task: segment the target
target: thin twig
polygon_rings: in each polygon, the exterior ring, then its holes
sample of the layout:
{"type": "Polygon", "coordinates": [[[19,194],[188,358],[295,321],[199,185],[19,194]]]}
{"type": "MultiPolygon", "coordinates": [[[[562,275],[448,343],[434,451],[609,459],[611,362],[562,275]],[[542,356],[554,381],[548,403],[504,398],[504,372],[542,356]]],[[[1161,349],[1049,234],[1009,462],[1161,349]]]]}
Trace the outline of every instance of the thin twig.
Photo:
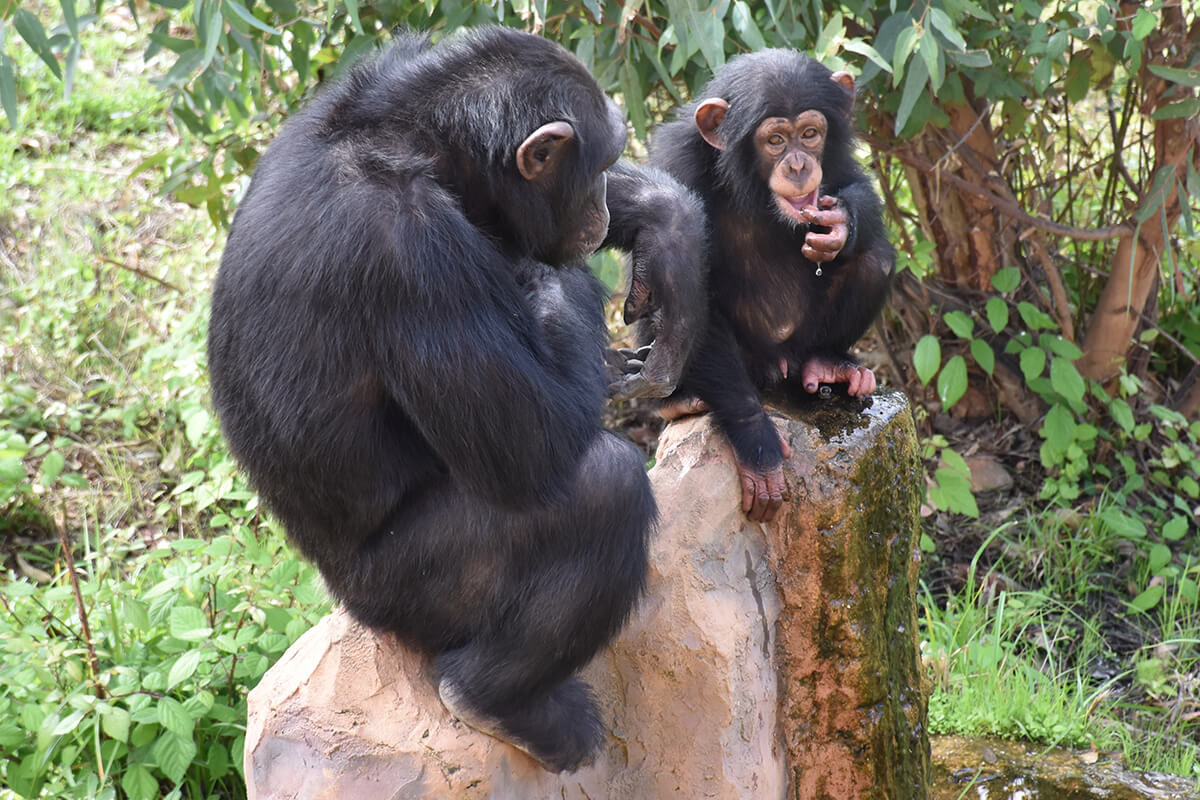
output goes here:
{"type": "Polygon", "coordinates": [[[889,148],[883,141],[868,135],[864,137],[872,146],[890,153],[904,163],[927,173],[931,172],[960,191],[984,198],[999,211],[1030,226],[1064,237],[1087,241],[1109,240],[1132,234],[1134,229],[1128,223],[1093,229],[1086,229],[1069,226],[1038,216],[1032,215],[1020,208],[1016,203],[1001,197],[950,172],[936,168],[930,161],[906,150],[889,148]]]}
{"type": "Polygon", "coordinates": [[[128,271],[159,284],[164,287],[180,293],[185,292],[182,288],[164,279],[158,277],[138,267],[101,255],[97,255],[100,260],[128,271]]]}
{"type": "Polygon", "coordinates": [[[68,574],[73,591],[80,620],[82,637],[87,650],[89,667],[91,678],[97,697],[102,698],[106,696],[104,688],[99,681],[99,666],[89,626],[88,617],[82,596],[72,551],[67,540],[66,529],[66,512],[64,504],[55,520],[59,539],[67,566],[68,574]]]}

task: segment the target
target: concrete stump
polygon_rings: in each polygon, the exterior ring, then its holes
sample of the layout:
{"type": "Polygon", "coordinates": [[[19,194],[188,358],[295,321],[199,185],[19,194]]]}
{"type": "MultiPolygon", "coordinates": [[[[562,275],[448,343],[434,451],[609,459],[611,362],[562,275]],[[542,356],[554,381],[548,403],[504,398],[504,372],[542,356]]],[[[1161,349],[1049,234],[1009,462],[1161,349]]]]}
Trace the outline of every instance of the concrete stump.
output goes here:
{"type": "Polygon", "coordinates": [[[648,591],[627,629],[583,672],[598,696],[611,733],[595,763],[570,774],[548,774],[522,752],[453,720],[439,702],[428,663],[387,636],[367,631],[337,610],[296,642],[250,695],[244,766],[250,799],[347,798],[354,800],[437,798],[636,800],[711,798],[744,800],[924,800],[927,796],[928,745],[920,680],[915,607],[919,502],[923,477],[908,403],[900,393],[881,392],[867,400],[811,400],[772,414],[793,452],[784,470],[792,498],[769,527],[745,521],[730,449],[705,416],[676,421],[665,430],[651,475],[662,520],[652,544],[648,591]]]}

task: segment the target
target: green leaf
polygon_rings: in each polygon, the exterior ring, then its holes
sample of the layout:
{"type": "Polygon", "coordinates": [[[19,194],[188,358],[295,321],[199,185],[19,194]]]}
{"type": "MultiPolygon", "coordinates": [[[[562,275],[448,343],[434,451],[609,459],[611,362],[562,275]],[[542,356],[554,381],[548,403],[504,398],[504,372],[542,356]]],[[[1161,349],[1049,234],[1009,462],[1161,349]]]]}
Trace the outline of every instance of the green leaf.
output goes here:
{"type": "Polygon", "coordinates": [[[159,768],[169,780],[175,783],[181,782],[198,751],[190,733],[185,737],[169,731],[162,734],[155,743],[152,749],[152,755],[159,768]]]}
{"type": "Polygon", "coordinates": [[[51,44],[41,23],[33,13],[23,8],[18,8],[13,17],[14,24],[18,32],[30,47],[42,60],[56,77],[61,80],[62,74],[51,44]]]}
{"type": "Polygon", "coordinates": [[[926,334],[918,342],[914,349],[913,356],[914,368],[923,386],[928,384],[940,367],[941,361],[940,343],[934,335],[926,334]]]}
{"type": "Polygon", "coordinates": [[[1041,347],[1049,352],[1062,357],[1070,361],[1074,361],[1082,357],[1083,353],[1078,346],[1059,335],[1045,334],[1040,334],[1038,342],[1041,347]]]}
{"type": "Polygon", "coordinates": [[[767,47],[766,43],[758,27],[755,23],[749,5],[743,0],[738,0],[734,4],[732,14],[732,26],[739,34],[745,44],[752,50],[758,50],[767,47]]]}
{"type": "Polygon", "coordinates": [[[1112,534],[1129,539],[1141,539],[1146,537],[1146,526],[1140,519],[1130,516],[1118,508],[1112,507],[1107,507],[1098,512],[1098,516],[1112,534]]]}
{"type": "Polygon", "coordinates": [[[967,46],[965,41],[946,12],[939,8],[930,6],[928,10],[929,18],[933,28],[943,36],[955,47],[961,51],[965,51],[967,46]]]}
{"type": "Polygon", "coordinates": [[[1181,515],[1176,515],[1162,527],[1162,537],[1169,541],[1177,541],[1183,538],[1187,534],[1188,528],[1188,522],[1187,518],[1181,515]]]}
{"type": "Polygon", "coordinates": [[[1141,612],[1147,612],[1158,604],[1164,592],[1164,585],[1160,583],[1149,587],[1128,603],[1134,609],[1141,612]]]}
{"type": "Polygon", "coordinates": [[[1074,407],[1081,407],[1086,389],[1085,381],[1072,362],[1057,356],[1051,360],[1050,369],[1050,379],[1053,390],[1063,397],[1074,407]]]}
{"type": "Polygon", "coordinates": [[[944,70],[939,68],[939,49],[933,36],[926,31],[925,35],[921,36],[918,43],[918,53],[925,65],[927,73],[930,77],[930,88],[935,95],[941,87],[944,76],[944,70]]]}
{"type": "Polygon", "coordinates": [[[992,286],[999,292],[1004,293],[1014,290],[1019,284],[1021,275],[1018,267],[1007,267],[996,272],[991,279],[992,286]]]}
{"type": "Polygon", "coordinates": [[[944,410],[949,410],[965,393],[968,383],[966,363],[964,358],[960,355],[954,355],[946,364],[941,371],[938,378],[937,390],[944,410]]]}
{"type": "Polygon", "coordinates": [[[54,484],[65,467],[65,457],[58,450],[51,450],[44,458],[41,467],[41,473],[39,479],[39,484],[44,487],[48,488],[54,484]]]}
{"type": "Polygon", "coordinates": [[[1109,404],[1109,412],[1112,417],[1123,430],[1127,433],[1131,433],[1134,427],[1135,422],[1133,413],[1131,408],[1125,400],[1118,398],[1114,398],[1109,404]]]}
{"type": "MultiPolygon", "coordinates": [[[[1054,405],[1049,411],[1044,419],[1040,433],[1050,448],[1058,455],[1063,454],[1074,440],[1077,426],[1073,416],[1068,409],[1060,405],[1054,405]]],[[[1053,464],[1047,464],[1044,466],[1053,466],[1053,464]]]]}
{"type": "Polygon", "coordinates": [[[1056,327],[1054,320],[1031,303],[1027,301],[1022,301],[1018,303],[1018,310],[1027,327],[1033,330],[1052,329],[1056,327]]]}
{"type": "Polygon", "coordinates": [[[1200,70],[1185,69],[1154,64],[1147,65],[1148,70],[1159,77],[1177,84],[1195,88],[1200,87],[1200,70]]]}
{"type": "Polygon", "coordinates": [[[1020,366],[1027,382],[1039,377],[1043,372],[1046,362],[1046,354],[1041,348],[1035,347],[1029,347],[1022,351],[1019,357],[1020,366]]]}
{"type": "Polygon", "coordinates": [[[12,61],[6,53],[0,51],[0,101],[3,105],[10,127],[15,130],[19,122],[19,109],[17,103],[17,96],[15,76],[15,69],[12,61]]]}
{"type": "Polygon", "coordinates": [[[875,48],[860,40],[856,39],[845,40],[842,45],[845,50],[861,55],[868,59],[882,70],[890,73],[892,69],[891,65],[883,57],[875,48]]]}
{"type": "Polygon", "coordinates": [[[1145,7],[1140,7],[1135,17],[1131,28],[1133,36],[1137,41],[1142,41],[1154,30],[1158,23],[1157,17],[1151,10],[1145,7]]]}
{"type": "Polygon", "coordinates": [[[896,117],[894,129],[897,136],[903,130],[919,99],[924,95],[924,91],[929,79],[929,74],[922,59],[913,62],[912,66],[904,80],[904,88],[896,117]]]}
{"type": "Polygon", "coordinates": [[[110,707],[101,711],[101,727],[104,734],[117,741],[128,742],[130,728],[130,715],[127,710],[117,707],[110,707]]]}
{"type": "Polygon", "coordinates": [[[174,733],[181,737],[188,739],[192,737],[195,725],[194,721],[180,702],[171,697],[162,697],[157,701],[156,711],[157,720],[166,730],[174,733]]]}
{"type": "Polygon", "coordinates": [[[345,0],[346,9],[350,17],[353,29],[358,34],[363,34],[364,30],[360,21],[358,4],[358,0],[345,0]]]}
{"type": "Polygon", "coordinates": [[[1156,544],[1151,547],[1148,557],[1148,565],[1152,574],[1157,574],[1166,566],[1171,562],[1172,555],[1170,548],[1163,544],[1156,544]]]}
{"type": "MultiPolygon", "coordinates": [[[[237,0],[222,0],[222,11],[230,12],[236,17],[247,24],[268,34],[268,35],[277,36],[281,35],[278,30],[268,25],[254,15],[237,0]]],[[[307,27],[302,25],[300,27],[307,27]]]]}
{"type": "Polygon", "coordinates": [[[167,689],[169,690],[191,677],[195,673],[200,661],[201,654],[199,649],[193,649],[182,654],[172,666],[168,674],[167,689]]]}
{"type": "Polygon", "coordinates": [[[136,763],[127,767],[121,779],[121,787],[131,800],[152,800],[159,796],[159,789],[158,782],[147,768],[141,764],[136,763]]]}
{"type": "Polygon", "coordinates": [[[994,332],[999,333],[1007,326],[1009,318],[1009,312],[1007,303],[1001,298],[997,297],[991,297],[986,304],[986,313],[990,326],[994,332]]]}
{"type": "Polygon", "coordinates": [[[960,338],[969,339],[973,332],[974,322],[968,315],[961,311],[952,311],[944,315],[943,319],[955,334],[960,338]]]}
{"type": "Polygon", "coordinates": [[[198,608],[191,606],[177,606],[171,609],[169,625],[170,635],[185,641],[198,641],[206,639],[212,634],[212,629],[208,624],[203,612],[198,608]]]}
{"type": "Polygon", "coordinates": [[[1161,120],[1187,118],[1194,118],[1200,111],[1200,99],[1195,97],[1167,105],[1154,111],[1152,115],[1152,119],[1157,120],[1161,120]]]}
{"type": "Polygon", "coordinates": [[[991,377],[994,372],[995,357],[993,349],[984,341],[980,339],[972,339],[970,345],[970,349],[972,356],[977,364],[991,377]]]}

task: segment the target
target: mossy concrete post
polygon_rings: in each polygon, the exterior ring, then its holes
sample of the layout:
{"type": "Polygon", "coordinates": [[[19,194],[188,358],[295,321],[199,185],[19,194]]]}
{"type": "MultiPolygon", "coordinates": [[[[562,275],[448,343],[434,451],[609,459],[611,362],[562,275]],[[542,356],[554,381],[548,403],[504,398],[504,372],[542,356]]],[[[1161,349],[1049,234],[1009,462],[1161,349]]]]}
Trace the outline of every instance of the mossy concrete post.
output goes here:
{"type": "Polygon", "coordinates": [[[919,507],[924,478],[913,421],[906,398],[898,392],[880,392],[864,401],[841,398],[782,406],[787,412],[777,418],[792,450],[784,470],[792,498],[768,529],[768,552],[783,606],[776,625],[775,656],[780,689],[779,725],[788,770],[789,800],[924,800],[928,795],[929,744],[925,729],[926,707],[922,696],[916,609],[919,556],[919,507]]]}

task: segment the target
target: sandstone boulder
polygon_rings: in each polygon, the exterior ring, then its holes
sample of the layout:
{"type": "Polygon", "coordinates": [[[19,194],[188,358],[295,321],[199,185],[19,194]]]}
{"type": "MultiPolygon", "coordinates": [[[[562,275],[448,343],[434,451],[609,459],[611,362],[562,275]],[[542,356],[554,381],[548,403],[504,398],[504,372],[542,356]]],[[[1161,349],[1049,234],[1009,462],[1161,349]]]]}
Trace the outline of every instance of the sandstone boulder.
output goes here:
{"type": "Polygon", "coordinates": [[[648,592],[627,629],[583,674],[596,690],[611,728],[606,747],[595,763],[572,774],[549,775],[524,754],[453,719],[440,704],[427,663],[392,639],[365,630],[338,610],[297,641],[250,695],[245,767],[250,800],[306,798],[365,800],[432,798],[647,800],[678,798],[881,800],[924,798],[928,751],[919,681],[914,598],[917,563],[917,508],[922,477],[909,408],[902,395],[882,392],[867,400],[815,400],[773,415],[792,449],[785,473],[793,499],[769,527],[744,520],[730,450],[705,416],[679,420],[666,429],[651,476],[663,519],[652,546],[648,592]]]}

